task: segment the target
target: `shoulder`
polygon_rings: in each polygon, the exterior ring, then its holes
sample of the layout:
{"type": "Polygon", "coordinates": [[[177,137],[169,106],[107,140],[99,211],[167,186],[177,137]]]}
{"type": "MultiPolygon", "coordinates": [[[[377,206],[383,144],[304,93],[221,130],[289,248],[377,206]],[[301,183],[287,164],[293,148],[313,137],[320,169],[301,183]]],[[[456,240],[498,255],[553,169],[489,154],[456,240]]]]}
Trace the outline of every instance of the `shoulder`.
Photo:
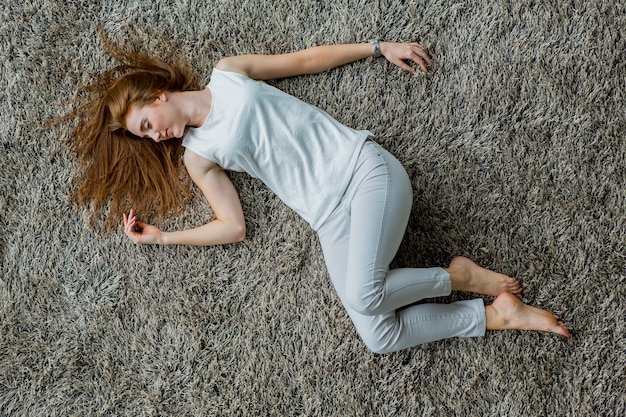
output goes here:
{"type": "Polygon", "coordinates": [[[213,68],[210,80],[209,85],[214,87],[219,88],[220,86],[230,88],[234,86],[248,86],[256,84],[255,80],[251,78],[245,73],[238,70],[234,70],[235,67],[230,65],[223,65],[224,58],[213,68]]]}
{"type": "Polygon", "coordinates": [[[248,77],[248,75],[245,71],[245,66],[241,65],[240,61],[236,55],[231,57],[227,57],[220,59],[214,68],[220,71],[234,73],[248,77]]]}
{"type": "Polygon", "coordinates": [[[192,179],[203,176],[208,172],[216,167],[219,167],[218,164],[203,157],[188,148],[186,148],[184,152],[183,158],[185,166],[190,175],[192,179]]]}

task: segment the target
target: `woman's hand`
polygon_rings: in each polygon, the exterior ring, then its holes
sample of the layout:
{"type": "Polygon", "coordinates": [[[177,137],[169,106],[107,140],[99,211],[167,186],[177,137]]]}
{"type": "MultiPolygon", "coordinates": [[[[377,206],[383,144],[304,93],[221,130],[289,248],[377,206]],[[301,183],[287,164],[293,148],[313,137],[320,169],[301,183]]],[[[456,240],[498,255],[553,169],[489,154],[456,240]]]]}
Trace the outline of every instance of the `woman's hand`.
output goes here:
{"type": "Polygon", "coordinates": [[[411,61],[418,65],[424,74],[427,74],[429,68],[434,68],[434,65],[424,47],[418,43],[398,43],[384,42],[380,41],[379,44],[381,54],[389,61],[412,74],[416,74],[416,70],[405,61],[411,61]]]}
{"type": "Polygon", "coordinates": [[[162,232],[158,227],[141,222],[137,218],[133,208],[131,209],[129,214],[123,213],[124,227],[124,232],[132,239],[135,244],[156,244],[161,243],[162,232]]]}

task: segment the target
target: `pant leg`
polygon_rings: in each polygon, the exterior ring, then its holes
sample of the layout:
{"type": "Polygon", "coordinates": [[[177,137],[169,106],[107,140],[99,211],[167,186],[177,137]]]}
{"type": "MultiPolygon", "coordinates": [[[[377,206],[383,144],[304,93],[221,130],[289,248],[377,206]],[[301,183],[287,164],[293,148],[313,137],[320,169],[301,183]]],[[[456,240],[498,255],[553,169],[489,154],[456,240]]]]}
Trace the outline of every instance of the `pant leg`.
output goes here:
{"type": "Polygon", "coordinates": [[[390,352],[427,342],[455,336],[479,336],[484,334],[485,326],[484,306],[481,299],[450,304],[424,304],[396,310],[424,298],[446,295],[450,294],[450,277],[442,268],[415,269],[407,268],[389,271],[388,267],[400,244],[409,215],[412,199],[409,180],[406,173],[397,160],[377,145],[368,142],[364,147],[352,180],[343,202],[318,231],[327,266],[334,285],[359,334],[370,349],[378,353],[390,352]]]}
{"type": "Polygon", "coordinates": [[[445,271],[438,268],[433,270],[399,269],[389,271],[389,265],[395,256],[403,238],[410,214],[412,202],[412,188],[407,174],[399,161],[377,144],[369,142],[362,155],[363,164],[358,166],[355,173],[358,184],[353,195],[348,195],[350,203],[350,239],[348,257],[347,286],[350,290],[347,295],[351,307],[365,315],[373,315],[391,311],[427,297],[438,295],[448,295],[450,291],[450,280],[445,271]]]}

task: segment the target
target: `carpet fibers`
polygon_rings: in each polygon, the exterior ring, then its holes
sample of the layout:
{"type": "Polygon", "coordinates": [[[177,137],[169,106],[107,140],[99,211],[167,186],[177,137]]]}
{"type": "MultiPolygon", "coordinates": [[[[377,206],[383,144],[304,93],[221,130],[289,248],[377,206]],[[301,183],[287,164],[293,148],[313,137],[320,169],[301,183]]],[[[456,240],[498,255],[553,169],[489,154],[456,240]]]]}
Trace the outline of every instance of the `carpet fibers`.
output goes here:
{"type": "MultiPolygon", "coordinates": [[[[626,4],[622,1],[599,0],[434,2],[389,0],[268,0],[119,0],[1,0],[0,17],[0,416],[622,416],[626,415],[626,228],[624,179],[626,175],[626,4]],[[247,220],[248,238],[239,244],[210,247],[135,247],[120,230],[106,235],[88,226],[89,212],[68,203],[77,162],[63,143],[73,125],[45,126],[45,122],[70,110],[79,85],[112,65],[96,33],[100,23],[113,39],[122,39],[131,26],[147,49],[165,55],[165,39],[190,60],[200,79],[207,82],[212,66],[223,56],[245,53],[282,53],[319,44],[367,41],[374,36],[389,40],[418,40],[428,48],[437,68],[428,76],[413,77],[381,59],[367,59],[325,73],[273,82],[277,87],[323,109],[347,125],[373,131],[379,141],[405,165],[414,189],[414,204],[407,232],[393,266],[445,266],[454,255],[465,255],[485,266],[517,277],[525,287],[524,302],[554,311],[571,327],[571,339],[535,332],[488,332],[484,338],[445,340],[386,355],[371,354],[360,340],[329,281],[315,233],[261,183],[243,174],[232,174],[247,220]]],[[[168,231],[202,224],[213,214],[197,189],[185,214],[161,223],[168,231]]],[[[464,292],[437,300],[447,302],[475,297],[464,292]]]]}

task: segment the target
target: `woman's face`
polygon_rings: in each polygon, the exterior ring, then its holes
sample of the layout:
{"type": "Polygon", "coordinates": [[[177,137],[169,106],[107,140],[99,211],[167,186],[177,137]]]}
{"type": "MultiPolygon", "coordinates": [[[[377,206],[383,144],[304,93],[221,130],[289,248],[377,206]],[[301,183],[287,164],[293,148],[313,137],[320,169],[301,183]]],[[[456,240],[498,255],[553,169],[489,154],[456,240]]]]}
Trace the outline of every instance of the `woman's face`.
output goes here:
{"type": "Polygon", "coordinates": [[[136,104],[131,105],[126,120],[126,124],[128,131],[134,135],[141,138],[149,138],[157,142],[170,139],[175,137],[178,138],[182,137],[185,131],[186,125],[178,107],[173,104],[169,99],[167,93],[161,93],[153,103],[143,106],[136,104]]]}

